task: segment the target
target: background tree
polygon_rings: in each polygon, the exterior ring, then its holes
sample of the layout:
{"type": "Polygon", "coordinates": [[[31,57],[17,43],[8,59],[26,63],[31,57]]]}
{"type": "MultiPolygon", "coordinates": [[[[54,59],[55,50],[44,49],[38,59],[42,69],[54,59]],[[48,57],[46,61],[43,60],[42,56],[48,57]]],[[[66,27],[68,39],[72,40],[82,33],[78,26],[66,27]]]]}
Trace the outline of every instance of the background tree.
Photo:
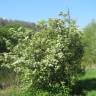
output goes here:
{"type": "Polygon", "coordinates": [[[92,20],[91,23],[88,24],[84,29],[84,38],[85,46],[86,44],[84,51],[85,49],[85,52],[83,60],[85,62],[82,62],[86,65],[89,65],[87,64],[92,65],[93,63],[93,66],[96,62],[96,42],[95,44],[96,40],[96,24],[95,20],[92,20]]]}

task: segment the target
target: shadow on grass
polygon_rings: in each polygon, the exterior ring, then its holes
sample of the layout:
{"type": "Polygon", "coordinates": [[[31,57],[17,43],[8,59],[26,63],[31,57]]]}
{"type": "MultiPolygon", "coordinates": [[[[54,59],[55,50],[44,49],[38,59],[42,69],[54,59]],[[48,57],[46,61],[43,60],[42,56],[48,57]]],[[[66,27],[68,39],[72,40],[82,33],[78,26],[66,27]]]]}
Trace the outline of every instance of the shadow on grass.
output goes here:
{"type": "Polygon", "coordinates": [[[93,79],[89,79],[81,80],[77,81],[75,85],[73,86],[72,95],[72,96],[76,95],[77,96],[86,96],[86,91],[89,91],[96,90],[96,78],[91,78],[93,79]]]}

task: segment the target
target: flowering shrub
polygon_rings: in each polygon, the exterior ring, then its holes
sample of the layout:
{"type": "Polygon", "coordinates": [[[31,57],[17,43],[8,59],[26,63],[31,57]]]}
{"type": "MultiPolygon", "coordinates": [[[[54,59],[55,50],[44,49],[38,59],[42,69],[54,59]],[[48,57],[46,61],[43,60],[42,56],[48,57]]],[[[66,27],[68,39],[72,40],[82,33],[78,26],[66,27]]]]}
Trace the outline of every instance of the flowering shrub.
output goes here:
{"type": "Polygon", "coordinates": [[[23,89],[26,90],[26,89],[34,94],[34,96],[50,96],[48,95],[55,96],[68,96],[70,92],[71,88],[71,86],[75,83],[73,82],[77,79],[77,75],[81,72],[81,64],[80,64],[82,56],[83,56],[83,45],[81,41],[82,34],[75,24],[75,22],[69,18],[69,16],[70,15],[61,13],[60,15],[63,16],[63,19],[58,18],[52,19],[52,18],[47,21],[48,22],[42,21],[36,24],[38,30],[37,31],[36,33],[33,32],[34,30],[31,32],[27,32],[23,33],[23,37],[18,44],[14,47],[12,52],[14,53],[13,57],[15,57],[10,61],[14,61],[9,64],[20,76],[19,78],[23,83],[24,84],[23,89]],[[44,95],[42,95],[43,93],[41,92],[45,92],[44,95]],[[27,85],[25,88],[25,84],[27,85]],[[35,92],[32,91],[35,90],[35,92]]]}

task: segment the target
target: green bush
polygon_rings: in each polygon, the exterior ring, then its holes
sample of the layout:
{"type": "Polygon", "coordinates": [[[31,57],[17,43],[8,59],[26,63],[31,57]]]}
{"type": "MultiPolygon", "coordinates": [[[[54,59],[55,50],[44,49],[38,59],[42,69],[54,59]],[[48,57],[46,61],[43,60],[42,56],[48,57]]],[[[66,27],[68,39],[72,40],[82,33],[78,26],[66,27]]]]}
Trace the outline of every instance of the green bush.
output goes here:
{"type": "Polygon", "coordinates": [[[7,57],[10,58],[11,62],[8,62],[8,66],[9,64],[10,68],[13,68],[16,73],[19,74],[20,77],[19,78],[20,82],[24,82],[22,84],[22,91],[20,96],[67,96],[70,94],[71,88],[78,76],[81,72],[81,59],[83,55],[83,45],[81,41],[82,34],[75,24],[75,22],[69,18],[69,16],[70,15],[61,13],[62,14],[60,14],[62,18],[57,18],[53,19],[51,18],[46,22],[47,21],[42,21],[38,23],[36,25],[38,29],[36,33],[34,35],[34,32],[27,32],[23,33],[23,37],[15,47],[13,48],[12,53],[15,53],[12,55],[9,54],[7,57]],[[26,94],[28,95],[23,95],[26,94]]]}
{"type": "MultiPolygon", "coordinates": [[[[48,22],[42,21],[38,23],[37,24],[39,30],[32,36],[31,35],[31,39],[28,37],[23,40],[25,42],[22,44],[20,43],[18,47],[15,48],[14,52],[17,53],[19,52],[19,56],[21,56],[17,61],[19,60],[19,62],[14,64],[18,64],[19,69],[23,71],[21,72],[25,74],[22,75],[22,78],[26,84],[28,84],[30,90],[32,91],[34,87],[34,90],[43,90],[44,94],[48,94],[46,92],[49,94],[57,96],[63,96],[68,95],[71,89],[71,87],[76,79],[78,74],[81,73],[81,59],[83,55],[83,45],[81,41],[82,34],[75,24],[76,23],[72,20],[70,20],[68,14],[62,14],[60,15],[65,16],[64,19],[57,18],[55,19],[49,19],[48,22]],[[20,50],[23,49],[22,51],[20,50]]],[[[36,92],[39,94],[38,91],[36,92]]],[[[40,96],[39,95],[35,95],[38,96],[40,96]]],[[[43,95],[46,96],[48,95],[43,95]]]]}

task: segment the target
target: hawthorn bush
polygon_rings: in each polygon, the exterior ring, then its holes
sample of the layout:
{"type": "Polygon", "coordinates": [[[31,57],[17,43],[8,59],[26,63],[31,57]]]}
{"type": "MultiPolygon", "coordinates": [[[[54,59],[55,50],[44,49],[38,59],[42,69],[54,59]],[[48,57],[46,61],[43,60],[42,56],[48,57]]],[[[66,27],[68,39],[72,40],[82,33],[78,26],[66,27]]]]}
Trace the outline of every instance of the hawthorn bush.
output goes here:
{"type": "MultiPolygon", "coordinates": [[[[47,23],[43,22],[39,23],[40,27],[41,27],[40,32],[37,32],[32,39],[32,42],[30,43],[30,47],[27,51],[31,52],[29,53],[31,54],[26,57],[31,59],[31,63],[29,63],[29,67],[32,71],[32,87],[41,89],[49,91],[50,94],[51,92],[58,96],[68,95],[71,88],[71,87],[76,79],[77,75],[81,72],[81,64],[80,64],[82,56],[83,56],[83,46],[81,40],[81,36],[80,32],[76,26],[75,26],[73,21],[68,19],[69,18],[65,17],[67,19],[49,19],[49,21],[47,23]]],[[[38,94],[37,96],[39,96],[38,94]]]]}
{"type": "Polygon", "coordinates": [[[23,33],[23,37],[20,41],[13,49],[11,53],[13,53],[8,55],[7,56],[8,61],[10,58],[11,62],[8,62],[9,68],[13,68],[16,73],[20,75],[19,79],[23,86],[23,90],[20,95],[21,96],[67,96],[70,94],[71,88],[78,76],[81,72],[81,61],[83,54],[83,45],[81,41],[82,36],[81,32],[77,27],[75,23],[72,19],[70,19],[68,14],[64,14],[62,13],[60,14],[61,18],[51,18],[47,21],[40,21],[40,22],[36,24],[36,26],[38,30],[34,30],[38,32],[36,32],[35,33],[33,29],[32,31],[23,33]]]}

